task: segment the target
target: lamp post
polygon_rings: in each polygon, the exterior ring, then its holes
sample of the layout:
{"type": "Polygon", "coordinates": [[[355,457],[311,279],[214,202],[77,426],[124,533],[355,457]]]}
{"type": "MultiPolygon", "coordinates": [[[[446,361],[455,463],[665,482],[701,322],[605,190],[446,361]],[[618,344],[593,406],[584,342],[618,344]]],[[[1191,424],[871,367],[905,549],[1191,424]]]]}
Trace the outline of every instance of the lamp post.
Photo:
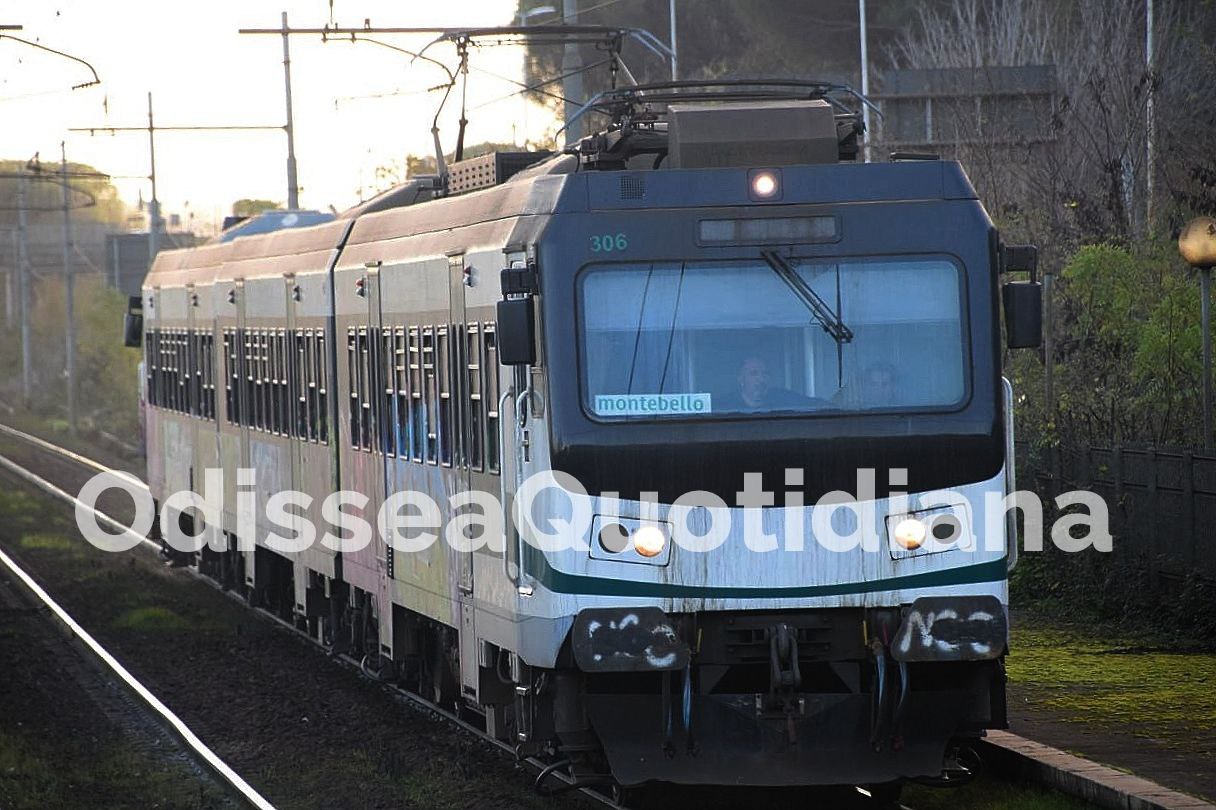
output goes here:
{"type": "Polygon", "coordinates": [[[1212,413],[1212,392],[1210,308],[1211,271],[1216,262],[1216,219],[1204,216],[1191,220],[1182,231],[1178,240],[1179,252],[1188,264],[1199,271],[1201,283],[1201,315],[1203,366],[1203,405],[1204,451],[1211,452],[1213,448],[1212,413]]]}

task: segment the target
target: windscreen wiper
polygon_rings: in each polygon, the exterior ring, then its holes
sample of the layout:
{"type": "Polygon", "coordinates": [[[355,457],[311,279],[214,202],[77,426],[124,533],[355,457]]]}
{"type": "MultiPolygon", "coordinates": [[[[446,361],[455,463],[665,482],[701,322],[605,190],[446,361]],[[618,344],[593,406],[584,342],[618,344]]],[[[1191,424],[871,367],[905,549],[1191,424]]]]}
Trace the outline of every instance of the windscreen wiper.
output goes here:
{"type": "Polygon", "coordinates": [[[779,277],[814,315],[815,319],[830,336],[839,344],[851,342],[854,336],[852,330],[845,325],[839,316],[804,280],[785,259],[774,251],[761,251],[761,256],[779,277]]]}

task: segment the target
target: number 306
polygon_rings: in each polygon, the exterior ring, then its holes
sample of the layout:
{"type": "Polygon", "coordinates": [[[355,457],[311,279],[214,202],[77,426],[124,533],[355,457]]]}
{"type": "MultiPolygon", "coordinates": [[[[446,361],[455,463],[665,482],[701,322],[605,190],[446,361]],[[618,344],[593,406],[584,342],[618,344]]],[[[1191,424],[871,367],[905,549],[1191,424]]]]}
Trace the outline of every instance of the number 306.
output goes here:
{"type": "Polygon", "coordinates": [[[623,251],[628,248],[628,241],[625,233],[616,233],[618,234],[590,235],[590,248],[592,252],[604,252],[623,251]]]}

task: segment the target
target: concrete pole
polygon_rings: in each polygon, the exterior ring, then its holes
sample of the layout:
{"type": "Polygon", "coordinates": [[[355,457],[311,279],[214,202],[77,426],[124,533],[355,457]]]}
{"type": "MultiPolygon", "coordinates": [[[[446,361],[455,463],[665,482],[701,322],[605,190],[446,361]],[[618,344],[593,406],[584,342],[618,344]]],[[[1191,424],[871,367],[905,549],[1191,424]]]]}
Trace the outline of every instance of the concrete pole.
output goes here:
{"type": "MultiPolygon", "coordinates": [[[[858,0],[859,32],[861,72],[861,94],[868,98],[869,92],[868,49],[866,0],[858,0]]],[[[863,103],[862,108],[864,129],[864,162],[870,162],[871,158],[871,119],[869,107],[863,103]]]]}
{"type": "Polygon", "coordinates": [[[1210,454],[1213,450],[1212,407],[1212,371],[1211,348],[1210,299],[1211,287],[1211,267],[1201,267],[1200,271],[1202,300],[1201,306],[1203,370],[1203,409],[1204,449],[1210,454]]]}
{"type": "Polygon", "coordinates": [[[671,71],[671,81],[678,81],[677,37],[677,27],[676,0],[669,0],[670,28],[671,71]]]}
{"type": "Polygon", "coordinates": [[[283,57],[286,101],[286,120],[285,129],[287,140],[287,182],[288,186],[287,207],[294,210],[299,208],[297,168],[294,146],[294,133],[290,65],[288,14],[284,11],[281,18],[282,22],[283,57]]]}
{"type": "Polygon", "coordinates": [[[152,94],[148,92],[148,125],[150,160],[151,201],[149,205],[150,216],[149,235],[149,270],[159,251],[160,212],[157,191],[154,136],[155,130],[153,113],[152,94]]]}
{"type": "Polygon", "coordinates": [[[1146,213],[1145,222],[1146,232],[1152,233],[1154,209],[1154,148],[1155,132],[1154,109],[1154,0],[1147,0],[1146,9],[1146,44],[1145,67],[1149,77],[1146,96],[1146,213]]]}
{"type": "MultiPolygon", "coordinates": [[[[567,77],[563,80],[563,95],[567,100],[564,104],[564,122],[569,124],[564,134],[566,146],[573,145],[583,137],[583,119],[577,119],[570,125],[571,119],[579,109],[578,101],[584,98],[582,75],[579,71],[582,67],[579,46],[575,43],[567,43],[564,47],[561,72],[567,77]]],[[[563,22],[574,24],[578,23],[578,0],[562,0],[563,22]]]]}
{"type": "Polygon", "coordinates": [[[28,182],[25,169],[22,170],[18,185],[17,201],[18,215],[18,284],[20,325],[22,348],[22,366],[21,393],[23,405],[28,408],[32,399],[32,353],[30,327],[30,281],[28,271],[28,239],[25,203],[28,182]]]}
{"type": "Polygon", "coordinates": [[[71,263],[72,245],[70,202],[70,189],[68,183],[65,143],[61,141],[61,180],[63,188],[63,267],[65,291],[65,318],[66,356],[65,369],[69,433],[74,436],[77,431],[76,392],[76,341],[74,315],[74,275],[71,263]]]}

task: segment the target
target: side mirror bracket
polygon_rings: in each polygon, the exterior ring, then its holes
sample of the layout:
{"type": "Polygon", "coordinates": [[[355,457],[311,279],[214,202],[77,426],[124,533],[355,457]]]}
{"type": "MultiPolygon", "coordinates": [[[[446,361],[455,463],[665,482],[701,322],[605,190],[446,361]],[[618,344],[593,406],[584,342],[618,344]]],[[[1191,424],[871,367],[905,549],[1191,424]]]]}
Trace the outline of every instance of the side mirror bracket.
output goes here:
{"type": "Polygon", "coordinates": [[[1037,247],[1030,245],[1001,245],[999,249],[1000,273],[1025,272],[1029,274],[1029,281],[1006,281],[1001,289],[1006,331],[1006,344],[1009,349],[1040,347],[1042,340],[1042,286],[1037,277],[1037,247]]]}
{"type": "Polygon", "coordinates": [[[497,325],[498,355],[500,363],[505,366],[532,366],[536,360],[535,311],[534,297],[539,287],[535,263],[518,261],[500,272],[503,299],[498,302],[496,307],[497,325]]]}
{"type": "Polygon", "coordinates": [[[143,315],[142,296],[129,296],[128,305],[124,318],[124,346],[138,348],[142,345],[143,331],[143,315]]]}

